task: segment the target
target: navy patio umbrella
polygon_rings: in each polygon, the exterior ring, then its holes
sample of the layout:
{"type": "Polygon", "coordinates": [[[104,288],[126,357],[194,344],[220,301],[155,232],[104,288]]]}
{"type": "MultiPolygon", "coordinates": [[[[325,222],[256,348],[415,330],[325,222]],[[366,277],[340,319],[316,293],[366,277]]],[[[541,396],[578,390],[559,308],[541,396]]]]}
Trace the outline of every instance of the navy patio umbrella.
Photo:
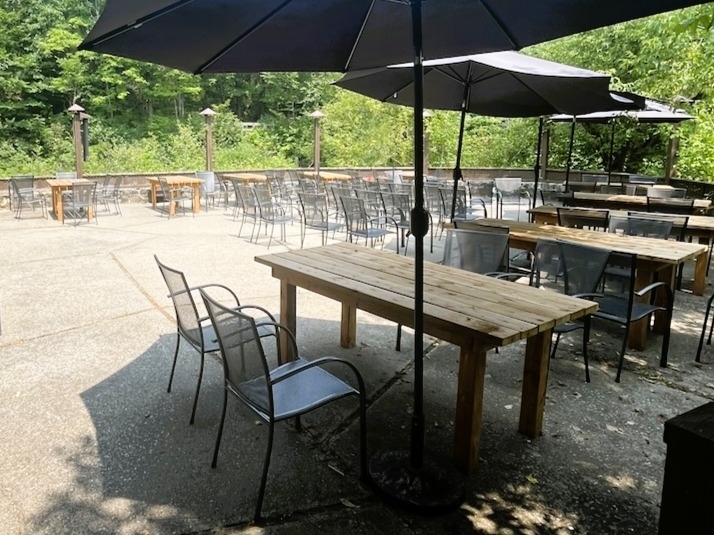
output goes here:
{"type": "MultiPolygon", "coordinates": [[[[424,61],[424,106],[432,109],[461,110],[461,115],[455,167],[453,172],[454,192],[451,214],[453,220],[458,181],[464,177],[460,168],[466,112],[499,117],[540,117],[557,113],[583,114],[603,110],[630,110],[644,108],[644,99],[609,92],[610,75],[545,60],[511,51],[505,51],[424,61]]],[[[386,102],[414,106],[414,76],[413,63],[349,72],[334,85],[386,102]]],[[[537,155],[535,174],[535,191],[537,191],[539,172],[537,155]]]]}
{"type": "Polygon", "coordinates": [[[423,358],[423,246],[421,239],[427,231],[423,194],[423,59],[505,50],[517,50],[530,45],[604,26],[702,3],[695,0],[431,0],[108,0],[102,14],[79,48],[157,63],[194,73],[282,71],[327,71],[340,72],[414,61],[414,151],[416,190],[412,232],[416,236],[414,310],[414,403],[411,445],[404,478],[405,486],[393,493],[399,502],[424,507],[422,479],[430,477],[424,463],[423,358]]]}

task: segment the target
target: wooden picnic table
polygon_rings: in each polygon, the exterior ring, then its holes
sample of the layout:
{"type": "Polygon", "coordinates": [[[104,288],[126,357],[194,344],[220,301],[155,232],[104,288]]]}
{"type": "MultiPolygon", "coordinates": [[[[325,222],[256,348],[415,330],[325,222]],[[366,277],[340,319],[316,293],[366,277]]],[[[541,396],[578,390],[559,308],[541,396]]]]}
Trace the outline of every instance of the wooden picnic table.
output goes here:
{"type": "MultiPolygon", "coordinates": [[[[702,295],[706,284],[707,246],[690,243],[631,236],[624,236],[613,233],[500,219],[478,219],[477,224],[507,227],[510,233],[509,244],[513,247],[533,251],[539,239],[558,239],[613,251],[637,255],[636,287],[641,288],[652,282],[656,273],[659,281],[667,282],[674,293],[675,290],[675,277],[678,265],[690,261],[696,261],[693,291],[694,295],[702,295]]],[[[644,349],[647,327],[645,320],[632,325],[628,345],[634,349],[644,349]]],[[[655,313],[654,332],[664,333],[666,317],[664,313],[655,313]]]]}
{"type": "Polygon", "coordinates": [[[303,174],[308,177],[313,178],[318,174],[320,178],[326,181],[350,181],[352,177],[348,174],[321,170],[317,173],[315,171],[304,171],[303,174]]]}
{"type": "MultiPolygon", "coordinates": [[[[45,181],[51,190],[52,206],[54,214],[58,221],[63,223],[64,218],[63,193],[72,189],[73,184],[90,184],[96,182],[88,179],[49,179],[45,181]]],[[[93,208],[90,204],[88,208],[89,212],[88,217],[91,221],[93,208]]]]}
{"type": "MultiPolygon", "coordinates": [[[[196,214],[200,212],[200,187],[204,181],[193,176],[180,176],[167,176],[161,178],[165,178],[169,187],[193,187],[193,198],[192,205],[193,213],[196,214]]],[[[157,193],[160,188],[159,179],[156,177],[148,177],[151,188],[152,209],[156,209],[157,203],[157,193]]],[[[175,203],[169,199],[165,200],[169,203],[169,216],[173,216],[175,212],[175,203]]]]}
{"type": "MultiPolygon", "coordinates": [[[[647,196],[617,194],[582,192],[573,192],[569,193],[558,194],[556,198],[565,205],[571,206],[595,208],[605,208],[615,210],[646,210],[647,204],[647,196]]],[[[694,210],[699,213],[707,213],[711,208],[711,201],[707,199],[694,199],[694,210]]]]}
{"type": "Polygon", "coordinates": [[[230,179],[242,181],[245,184],[259,182],[267,182],[267,176],[266,174],[250,172],[244,172],[242,173],[225,173],[220,176],[225,179],[232,180],[230,179]]]}
{"type": "MultiPolygon", "coordinates": [[[[520,414],[519,431],[532,438],[538,437],[542,430],[551,336],[554,327],[593,312],[598,308],[595,303],[500,280],[433,263],[424,263],[424,332],[460,347],[454,438],[454,454],[457,465],[465,472],[472,472],[477,465],[481,426],[486,357],[488,350],[527,338],[520,414]]],[[[296,326],[296,287],[302,287],[323,296],[339,301],[342,305],[340,342],[342,347],[355,347],[358,309],[413,328],[414,317],[414,259],[347,243],[259,256],[255,260],[272,268],[272,276],[281,280],[280,320],[294,333],[296,326]]],[[[282,355],[288,352],[287,338],[281,340],[282,355]]]]}

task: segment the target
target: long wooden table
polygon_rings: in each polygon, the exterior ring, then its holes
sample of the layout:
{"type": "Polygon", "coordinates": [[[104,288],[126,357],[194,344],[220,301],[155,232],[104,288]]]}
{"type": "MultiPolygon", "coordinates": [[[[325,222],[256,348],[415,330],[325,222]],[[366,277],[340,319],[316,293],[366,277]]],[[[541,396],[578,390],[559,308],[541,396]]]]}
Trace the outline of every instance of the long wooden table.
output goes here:
{"type": "MultiPolygon", "coordinates": [[[[573,192],[572,195],[567,193],[559,194],[556,197],[565,205],[572,206],[596,208],[605,208],[615,210],[647,210],[647,196],[601,193],[579,192],[573,192]]],[[[707,199],[694,199],[694,208],[696,212],[706,214],[711,208],[711,201],[707,199]]]]}
{"type": "MultiPolygon", "coordinates": [[[[630,236],[623,236],[607,232],[595,231],[501,219],[478,219],[477,224],[508,227],[510,235],[509,244],[516,248],[534,250],[538,239],[559,239],[613,251],[637,255],[637,263],[636,284],[638,288],[644,287],[652,281],[656,272],[658,281],[668,282],[674,293],[676,269],[679,265],[688,261],[696,261],[693,291],[696,295],[702,295],[706,284],[707,247],[699,244],[630,236]]],[[[644,349],[647,325],[645,321],[639,321],[630,328],[629,346],[634,349],[644,349]]],[[[654,330],[661,333],[665,330],[665,314],[655,314],[654,330]]]]}
{"type": "MultiPolygon", "coordinates": [[[[697,238],[699,243],[708,245],[714,241],[714,217],[702,215],[689,215],[687,224],[686,235],[697,238]]],[[[550,205],[543,205],[532,209],[527,212],[533,215],[533,222],[539,224],[558,225],[557,212],[557,207],[550,205]]],[[[610,215],[626,216],[629,211],[611,210],[610,215]]],[[[642,212],[644,216],[648,212],[642,212]]]]}
{"type": "Polygon", "coordinates": [[[247,172],[241,173],[227,173],[221,174],[222,178],[230,180],[230,179],[242,181],[245,184],[254,183],[259,182],[257,183],[267,182],[267,175],[261,173],[247,172]]]}
{"type": "MultiPolygon", "coordinates": [[[[52,205],[53,211],[58,221],[63,223],[64,217],[63,193],[72,189],[73,184],[92,184],[94,181],[86,179],[49,179],[45,181],[51,189],[52,205]]],[[[89,212],[88,216],[91,221],[93,208],[90,204],[88,208],[89,212]]]]}
{"type": "MultiPolygon", "coordinates": [[[[523,379],[519,431],[533,439],[541,434],[546,393],[551,335],[554,327],[593,312],[598,308],[595,303],[507,282],[433,263],[424,265],[424,332],[460,347],[454,438],[454,454],[457,465],[465,472],[472,472],[477,465],[481,426],[486,356],[488,350],[527,338],[523,379]]],[[[354,347],[356,340],[356,310],[360,309],[403,325],[413,326],[414,296],[414,262],[412,258],[350,244],[333,245],[255,257],[256,261],[272,268],[272,276],[281,280],[280,321],[295,333],[296,325],[296,287],[301,287],[342,303],[340,344],[344,347],[354,347]]],[[[281,339],[282,354],[288,351],[287,339],[281,339]]]]}
{"type": "Polygon", "coordinates": [[[303,173],[306,177],[315,178],[319,174],[320,179],[327,181],[350,181],[352,177],[349,174],[333,172],[320,170],[319,173],[312,171],[304,171],[303,173]]]}
{"type": "MultiPolygon", "coordinates": [[[[167,176],[166,179],[169,188],[182,187],[193,187],[193,198],[192,205],[193,213],[196,214],[200,212],[200,187],[203,183],[203,180],[189,176],[167,176]]],[[[157,193],[160,188],[159,179],[156,177],[148,177],[151,189],[152,208],[156,210],[157,202],[157,193]]],[[[169,199],[165,200],[169,203],[169,216],[173,216],[175,212],[175,203],[169,199]]]]}

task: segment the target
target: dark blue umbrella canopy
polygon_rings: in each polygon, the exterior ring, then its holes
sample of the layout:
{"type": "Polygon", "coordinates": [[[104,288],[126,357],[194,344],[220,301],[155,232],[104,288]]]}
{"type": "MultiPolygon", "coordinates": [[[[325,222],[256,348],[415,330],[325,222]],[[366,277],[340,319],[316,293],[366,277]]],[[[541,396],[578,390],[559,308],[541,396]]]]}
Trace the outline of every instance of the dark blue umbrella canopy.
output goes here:
{"type": "MultiPolygon", "coordinates": [[[[103,13],[79,48],[147,61],[191,72],[330,71],[338,72],[384,66],[413,60],[411,2],[407,0],[108,0],[103,13]]],[[[422,4],[422,29],[424,58],[429,59],[502,50],[517,50],[533,44],[584,31],[700,3],[694,0],[428,0],[422,4]]]]}

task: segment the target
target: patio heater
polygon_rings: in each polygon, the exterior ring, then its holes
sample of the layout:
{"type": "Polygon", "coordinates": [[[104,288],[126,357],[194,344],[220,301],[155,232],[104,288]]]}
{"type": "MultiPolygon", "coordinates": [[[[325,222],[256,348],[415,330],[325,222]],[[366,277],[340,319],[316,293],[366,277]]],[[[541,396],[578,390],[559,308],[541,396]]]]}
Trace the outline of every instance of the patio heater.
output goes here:
{"type": "Polygon", "coordinates": [[[205,171],[212,171],[213,142],[212,127],[213,119],[216,114],[217,113],[210,108],[206,108],[200,112],[200,115],[204,117],[206,126],[205,139],[205,171]]]}
{"type": "Polygon", "coordinates": [[[314,128],[313,127],[314,133],[313,148],[314,152],[313,157],[313,162],[315,173],[315,178],[319,179],[321,153],[320,144],[320,121],[325,115],[322,111],[317,110],[308,115],[313,118],[314,128]]]}
{"type": "Polygon", "coordinates": [[[82,115],[85,109],[76,103],[75,103],[66,110],[72,113],[72,127],[75,158],[75,165],[76,177],[80,180],[83,176],[83,153],[82,130],[82,115]]]}

